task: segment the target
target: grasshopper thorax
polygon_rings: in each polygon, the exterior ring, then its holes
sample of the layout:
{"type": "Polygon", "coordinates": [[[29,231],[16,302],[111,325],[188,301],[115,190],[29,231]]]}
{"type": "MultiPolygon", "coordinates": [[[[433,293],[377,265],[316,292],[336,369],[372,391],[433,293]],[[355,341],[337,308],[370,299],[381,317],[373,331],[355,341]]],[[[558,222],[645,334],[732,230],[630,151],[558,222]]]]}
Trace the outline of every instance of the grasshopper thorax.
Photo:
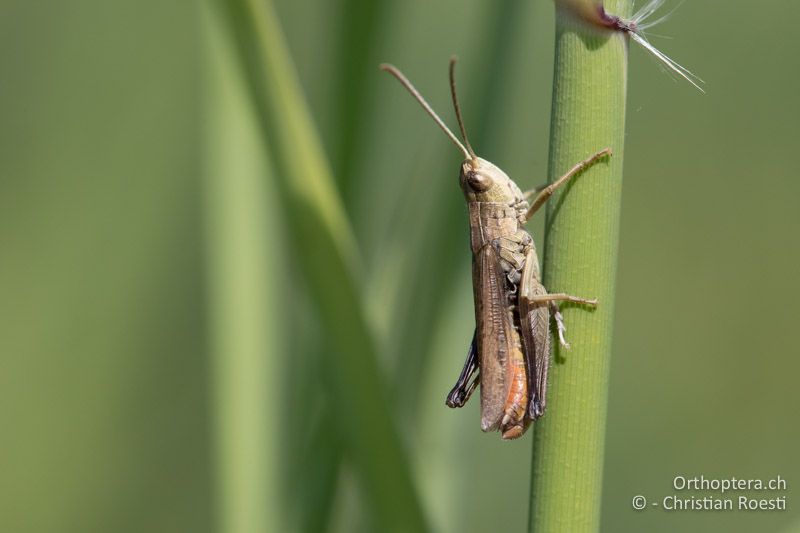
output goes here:
{"type": "Polygon", "coordinates": [[[462,163],[459,181],[467,202],[481,202],[504,203],[512,206],[524,201],[523,194],[517,185],[509,178],[507,174],[498,167],[490,162],[478,157],[467,159],[462,163]]]}

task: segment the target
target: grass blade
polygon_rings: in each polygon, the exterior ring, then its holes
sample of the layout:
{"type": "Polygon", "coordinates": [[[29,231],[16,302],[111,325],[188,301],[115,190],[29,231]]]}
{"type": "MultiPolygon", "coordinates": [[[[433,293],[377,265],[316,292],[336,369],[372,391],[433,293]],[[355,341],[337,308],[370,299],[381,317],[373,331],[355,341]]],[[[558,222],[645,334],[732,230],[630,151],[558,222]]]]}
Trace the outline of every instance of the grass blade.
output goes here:
{"type": "Polygon", "coordinates": [[[208,260],[209,326],[211,341],[217,475],[217,529],[224,533],[267,531],[288,531],[288,518],[283,511],[280,459],[281,386],[283,342],[281,333],[285,327],[282,314],[276,305],[281,289],[278,283],[284,269],[279,255],[270,255],[270,242],[275,250],[279,231],[275,199],[266,194],[268,185],[273,179],[267,172],[269,167],[258,149],[255,128],[240,77],[232,66],[232,50],[209,11],[205,9],[204,18],[208,59],[205,107],[209,126],[206,130],[206,225],[208,260]]]}
{"type": "MultiPolygon", "coordinates": [[[[626,90],[627,42],[622,34],[592,32],[559,2],[556,18],[556,45],[549,173],[551,180],[562,174],[576,162],[605,147],[612,147],[614,154],[610,161],[596,165],[572,182],[549,201],[547,211],[544,285],[551,291],[599,298],[599,307],[593,312],[576,308],[565,308],[564,316],[573,350],[554,354],[547,414],[535,427],[530,531],[579,533],[597,531],[599,527],[605,425],[621,194],[626,90]]],[[[630,7],[629,0],[616,0],[606,6],[611,12],[628,15],[630,7]]]]}
{"type": "Polygon", "coordinates": [[[353,189],[359,186],[356,165],[359,155],[359,136],[363,127],[366,111],[373,93],[368,90],[369,76],[375,76],[375,65],[379,62],[374,56],[376,48],[375,44],[381,28],[380,22],[385,11],[387,0],[342,0],[338,48],[336,58],[335,109],[335,116],[332,122],[336,129],[331,138],[335,144],[333,154],[334,169],[345,201],[349,203],[352,199],[353,189]]]}
{"type": "MultiPolygon", "coordinates": [[[[356,466],[367,507],[372,511],[376,529],[383,531],[426,531],[425,522],[412,482],[406,459],[391,418],[387,395],[377,366],[374,345],[363,315],[358,287],[359,263],[355,242],[310,118],[271,4],[254,0],[217,1],[222,9],[238,51],[256,110],[258,122],[271,154],[295,258],[302,267],[313,300],[332,348],[320,361],[330,378],[336,420],[349,456],[356,466]]],[[[297,423],[302,423],[303,413],[297,413],[297,423]]]]}

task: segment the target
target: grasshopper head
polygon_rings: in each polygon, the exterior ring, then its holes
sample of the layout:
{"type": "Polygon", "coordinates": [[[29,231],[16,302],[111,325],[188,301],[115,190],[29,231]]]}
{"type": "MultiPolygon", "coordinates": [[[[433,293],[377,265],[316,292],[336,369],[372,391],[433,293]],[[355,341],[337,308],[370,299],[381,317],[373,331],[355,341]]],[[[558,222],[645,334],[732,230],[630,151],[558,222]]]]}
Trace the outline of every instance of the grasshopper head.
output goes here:
{"type": "Polygon", "coordinates": [[[408,79],[394,66],[386,64],[381,65],[381,69],[385,70],[395,77],[409,92],[464,155],[465,159],[460,171],[460,184],[468,202],[504,202],[510,205],[517,203],[522,200],[523,196],[519,189],[503,171],[488,161],[477,157],[468,140],[457,96],[454,70],[457,58],[451,57],[449,70],[451,94],[457,120],[464,142],[463,144],[434,111],[408,79]]]}
{"type": "Polygon", "coordinates": [[[478,157],[467,159],[462,163],[459,182],[467,202],[501,202],[511,204],[522,198],[522,193],[509,177],[501,169],[490,162],[478,157]]]}

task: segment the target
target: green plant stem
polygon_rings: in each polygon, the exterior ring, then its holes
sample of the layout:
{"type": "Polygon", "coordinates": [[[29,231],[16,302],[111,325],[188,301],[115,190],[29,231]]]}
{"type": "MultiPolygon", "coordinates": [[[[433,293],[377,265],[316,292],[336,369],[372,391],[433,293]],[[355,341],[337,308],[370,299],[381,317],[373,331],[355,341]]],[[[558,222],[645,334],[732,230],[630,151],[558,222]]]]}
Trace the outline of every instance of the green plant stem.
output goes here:
{"type": "MultiPolygon", "coordinates": [[[[569,352],[556,349],[551,370],[547,414],[535,427],[532,485],[530,531],[553,533],[566,532],[572,533],[593,532],[599,529],[604,441],[620,210],[623,158],[627,60],[627,43],[623,34],[595,31],[559,5],[556,17],[556,39],[549,175],[551,181],[561,175],[573,164],[602,148],[611,147],[614,153],[612,158],[593,167],[574,180],[550,200],[547,208],[544,283],[550,292],[561,292],[600,299],[597,310],[562,306],[572,348],[569,352]]],[[[625,16],[631,7],[629,0],[606,2],[608,12],[625,16]]]]}
{"type": "MultiPolygon", "coordinates": [[[[306,106],[271,2],[260,0],[216,0],[216,4],[228,23],[229,34],[236,46],[264,140],[275,170],[276,183],[294,257],[301,268],[311,296],[322,322],[330,349],[322,355],[320,362],[329,381],[333,411],[349,458],[355,466],[367,508],[371,511],[375,530],[391,532],[426,531],[426,525],[412,482],[410,470],[396,430],[391,421],[387,392],[378,368],[374,345],[363,314],[358,282],[360,274],[358,254],[354,238],[306,106]]],[[[289,419],[298,425],[307,423],[307,413],[292,413],[289,419]]]]}
{"type": "Polygon", "coordinates": [[[216,478],[217,530],[223,533],[270,531],[290,532],[286,514],[282,512],[284,502],[280,478],[280,440],[276,438],[280,431],[282,390],[280,381],[284,359],[276,356],[284,351],[282,314],[275,304],[280,298],[279,280],[285,275],[280,258],[270,254],[268,244],[279,240],[275,199],[267,194],[267,184],[273,181],[254,137],[254,122],[248,115],[250,108],[241,97],[243,90],[232,61],[231,48],[207,9],[203,14],[206,32],[204,41],[208,48],[207,75],[204,85],[207,123],[204,153],[207,161],[205,216],[208,251],[207,268],[210,344],[212,356],[216,478]]]}

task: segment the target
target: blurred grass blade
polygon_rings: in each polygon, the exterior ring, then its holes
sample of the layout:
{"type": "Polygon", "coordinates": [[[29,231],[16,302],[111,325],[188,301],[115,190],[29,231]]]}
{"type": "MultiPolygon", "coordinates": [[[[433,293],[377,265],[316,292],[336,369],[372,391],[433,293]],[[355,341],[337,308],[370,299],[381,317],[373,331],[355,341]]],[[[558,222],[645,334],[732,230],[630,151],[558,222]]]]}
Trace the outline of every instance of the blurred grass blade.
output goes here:
{"type": "MultiPolygon", "coordinates": [[[[599,530],[606,415],[621,201],[627,73],[627,42],[622,34],[598,33],[588,27],[560,2],[556,14],[556,40],[549,173],[551,181],[588,155],[606,147],[613,148],[613,157],[592,167],[553,196],[547,204],[544,284],[550,292],[564,292],[599,299],[596,310],[564,306],[563,312],[573,349],[568,353],[555,349],[551,373],[547,415],[535,425],[532,473],[530,531],[561,533],[591,533],[599,530]]],[[[626,15],[630,12],[630,0],[611,0],[605,4],[612,13],[626,15]]]]}
{"type": "Polygon", "coordinates": [[[358,142],[365,120],[365,113],[373,93],[367,91],[369,75],[375,75],[375,65],[380,62],[373,56],[376,52],[375,37],[380,34],[380,22],[386,6],[386,0],[341,0],[338,51],[336,58],[336,77],[334,89],[335,115],[332,125],[336,130],[330,136],[334,143],[333,160],[335,173],[340,184],[344,200],[350,205],[354,188],[358,186],[356,178],[356,162],[359,156],[358,149],[358,142]]]}
{"type": "MultiPolygon", "coordinates": [[[[376,57],[376,38],[382,34],[381,20],[387,4],[387,0],[340,0],[339,4],[338,39],[334,61],[336,75],[333,82],[334,119],[330,121],[332,131],[324,132],[332,148],[331,155],[333,168],[345,205],[352,206],[354,189],[358,188],[362,175],[357,171],[359,155],[359,138],[362,133],[369,101],[373,94],[369,90],[369,75],[375,75],[375,65],[379,63],[376,57]]],[[[299,473],[302,477],[297,481],[307,487],[299,496],[301,506],[305,509],[314,509],[314,513],[302,513],[299,531],[310,533],[325,531],[331,512],[339,476],[342,451],[340,440],[331,437],[332,411],[326,404],[320,418],[312,429],[309,460],[313,466],[299,473]]]]}
{"type": "Polygon", "coordinates": [[[336,431],[334,414],[329,408],[324,410],[315,422],[303,453],[303,470],[299,472],[296,482],[301,485],[295,492],[297,500],[296,507],[299,511],[298,528],[299,533],[321,533],[330,530],[329,524],[337,491],[337,484],[339,480],[340,466],[343,450],[336,431]]]}
{"type": "MultiPolygon", "coordinates": [[[[243,67],[264,139],[272,157],[280,197],[295,257],[301,266],[331,345],[331,351],[323,354],[321,361],[331,381],[334,413],[344,442],[357,470],[366,507],[371,510],[376,531],[425,531],[424,518],[413,486],[407,461],[391,418],[387,394],[378,369],[372,339],[363,315],[358,287],[359,263],[355,242],[310,118],[271,3],[254,0],[217,1],[217,5],[227,21],[243,67]]],[[[306,413],[289,413],[291,421],[304,424],[306,413]]]]}
{"type": "Polygon", "coordinates": [[[289,531],[281,495],[279,438],[282,416],[280,378],[283,373],[283,313],[277,307],[281,290],[279,281],[284,275],[281,257],[275,253],[279,229],[276,200],[266,193],[272,179],[254,134],[256,130],[238,73],[232,66],[232,49],[207,8],[203,14],[208,57],[205,108],[208,119],[205,140],[206,170],[206,229],[208,246],[209,326],[211,339],[217,473],[218,486],[217,507],[218,530],[223,533],[254,533],[264,531],[289,531]]]}

